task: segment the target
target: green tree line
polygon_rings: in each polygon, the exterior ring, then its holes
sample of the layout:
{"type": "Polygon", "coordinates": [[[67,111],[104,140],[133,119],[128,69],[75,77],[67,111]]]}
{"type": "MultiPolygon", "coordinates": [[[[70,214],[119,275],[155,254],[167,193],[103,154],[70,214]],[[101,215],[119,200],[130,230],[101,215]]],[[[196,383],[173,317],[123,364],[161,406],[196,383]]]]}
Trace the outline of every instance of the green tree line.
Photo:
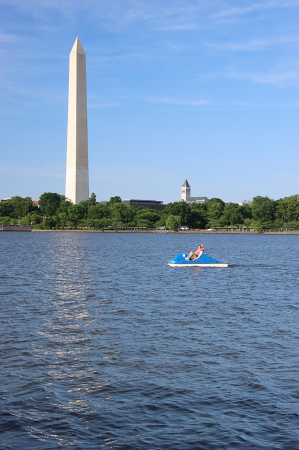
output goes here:
{"type": "Polygon", "coordinates": [[[203,204],[187,204],[181,201],[167,204],[163,211],[137,206],[131,206],[123,204],[120,197],[111,197],[107,203],[96,202],[96,194],[91,194],[90,198],[77,204],[73,204],[66,200],[64,196],[56,193],[43,193],[39,199],[39,207],[33,204],[31,197],[24,198],[16,196],[0,204],[0,222],[13,224],[17,223],[31,225],[38,229],[67,228],[85,227],[94,229],[117,228],[139,228],[166,227],[170,229],[175,229],[182,226],[204,229],[211,228],[253,228],[259,231],[266,229],[278,229],[282,228],[299,229],[299,196],[295,195],[277,200],[273,200],[267,197],[257,196],[250,203],[246,203],[242,206],[235,203],[225,204],[220,198],[213,198],[203,204]]]}

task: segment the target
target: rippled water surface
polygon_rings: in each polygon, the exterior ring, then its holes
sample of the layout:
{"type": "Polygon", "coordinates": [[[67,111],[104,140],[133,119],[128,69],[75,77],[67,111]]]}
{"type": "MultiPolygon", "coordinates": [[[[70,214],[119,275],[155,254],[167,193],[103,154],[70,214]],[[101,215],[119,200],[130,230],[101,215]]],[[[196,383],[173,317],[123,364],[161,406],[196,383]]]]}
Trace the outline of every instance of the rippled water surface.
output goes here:
{"type": "Polygon", "coordinates": [[[0,279],[1,372],[0,377],[1,431],[1,449],[150,449],[299,449],[299,317],[298,264],[299,236],[158,234],[41,233],[1,232],[0,237],[1,266],[0,279]],[[230,262],[228,269],[170,268],[165,263],[177,254],[196,249],[199,243],[203,243],[209,256],[230,262]]]}

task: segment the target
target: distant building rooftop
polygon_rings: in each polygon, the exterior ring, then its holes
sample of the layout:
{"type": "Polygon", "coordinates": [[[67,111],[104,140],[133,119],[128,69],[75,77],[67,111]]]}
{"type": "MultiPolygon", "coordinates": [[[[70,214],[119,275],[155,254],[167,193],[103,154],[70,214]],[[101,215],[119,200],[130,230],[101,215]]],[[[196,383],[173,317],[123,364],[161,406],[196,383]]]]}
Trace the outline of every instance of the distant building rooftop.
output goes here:
{"type": "Polygon", "coordinates": [[[187,180],[188,179],[186,179],[183,184],[182,187],[186,187],[189,188],[190,186],[187,180]]]}
{"type": "Polygon", "coordinates": [[[161,204],[159,205],[163,204],[163,201],[149,200],[131,199],[126,199],[122,200],[123,203],[133,205],[138,203],[139,204],[161,204]]]}
{"type": "Polygon", "coordinates": [[[187,203],[206,203],[209,199],[206,197],[190,197],[187,201],[187,203]]]}
{"type": "Polygon", "coordinates": [[[147,207],[153,209],[164,210],[166,205],[163,205],[163,201],[150,200],[130,199],[125,199],[121,202],[127,205],[136,206],[142,206],[147,207]]]}
{"type": "MultiPolygon", "coordinates": [[[[166,205],[163,204],[163,201],[150,200],[132,199],[123,199],[122,202],[124,204],[132,206],[140,206],[147,207],[152,209],[163,210],[165,209],[166,205]]],[[[106,204],[109,202],[107,201],[101,201],[101,203],[106,204]]]]}

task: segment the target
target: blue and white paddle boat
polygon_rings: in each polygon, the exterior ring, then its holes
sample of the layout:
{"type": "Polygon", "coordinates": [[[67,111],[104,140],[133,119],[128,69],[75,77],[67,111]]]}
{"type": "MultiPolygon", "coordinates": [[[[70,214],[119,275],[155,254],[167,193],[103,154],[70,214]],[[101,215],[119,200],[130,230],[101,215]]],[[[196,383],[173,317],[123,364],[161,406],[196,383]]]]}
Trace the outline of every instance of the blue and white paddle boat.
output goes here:
{"type": "Polygon", "coordinates": [[[204,254],[198,259],[194,261],[192,260],[188,260],[186,259],[188,255],[188,254],[183,253],[178,255],[174,258],[175,259],[170,260],[167,265],[173,267],[219,267],[223,268],[224,267],[228,267],[228,263],[223,261],[218,261],[212,258],[211,258],[204,254]]]}

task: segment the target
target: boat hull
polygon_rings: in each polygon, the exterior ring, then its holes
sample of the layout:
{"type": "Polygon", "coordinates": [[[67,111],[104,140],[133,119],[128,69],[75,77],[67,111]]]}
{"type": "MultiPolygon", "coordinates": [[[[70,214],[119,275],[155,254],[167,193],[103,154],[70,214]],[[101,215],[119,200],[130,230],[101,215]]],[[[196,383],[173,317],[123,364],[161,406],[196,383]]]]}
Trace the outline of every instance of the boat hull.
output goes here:
{"type": "Polygon", "coordinates": [[[168,263],[167,266],[174,267],[213,267],[218,267],[223,268],[228,267],[228,263],[220,262],[218,263],[209,263],[205,264],[195,263],[188,263],[190,264],[184,263],[168,263]]]}
{"type": "Polygon", "coordinates": [[[173,260],[169,261],[167,265],[171,267],[210,267],[212,268],[217,267],[224,268],[228,267],[228,263],[224,261],[218,261],[214,259],[209,257],[205,254],[202,255],[199,259],[194,261],[192,260],[188,260],[186,259],[188,255],[188,254],[183,253],[185,254],[180,254],[176,256],[173,260]]]}

